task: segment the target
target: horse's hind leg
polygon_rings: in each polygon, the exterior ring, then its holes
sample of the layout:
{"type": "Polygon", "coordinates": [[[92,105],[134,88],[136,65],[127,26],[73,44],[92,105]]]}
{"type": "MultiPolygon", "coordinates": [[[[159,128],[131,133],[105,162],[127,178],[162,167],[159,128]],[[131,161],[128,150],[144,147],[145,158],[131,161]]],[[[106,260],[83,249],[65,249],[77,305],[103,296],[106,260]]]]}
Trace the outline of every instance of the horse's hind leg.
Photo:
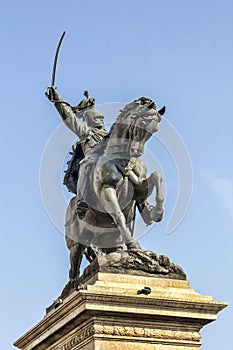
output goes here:
{"type": "Polygon", "coordinates": [[[107,213],[113,218],[114,222],[118,228],[128,249],[139,248],[140,248],[140,245],[134,239],[131,235],[131,231],[127,228],[126,221],[125,217],[120,208],[117,196],[116,191],[113,187],[109,187],[105,185],[106,186],[103,186],[100,192],[102,203],[107,213]]]}
{"type": "Polygon", "coordinates": [[[95,250],[90,246],[86,248],[84,252],[86,258],[90,263],[95,260],[95,259],[97,256],[97,252],[95,252],[95,250]]]}
{"type": "Polygon", "coordinates": [[[81,244],[75,242],[69,247],[70,253],[70,262],[69,279],[72,280],[78,280],[80,272],[80,267],[82,260],[85,248],[85,246],[81,244]]]}
{"type": "Polygon", "coordinates": [[[70,280],[76,280],[79,278],[80,268],[81,263],[85,248],[85,246],[79,243],[78,242],[79,235],[80,231],[80,227],[79,227],[77,218],[75,214],[75,205],[76,197],[73,197],[70,202],[67,209],[66,214],[66,220],[65,227],[66,231],[65,235],[66,241],[67,246],[70,252],[70,265],[69,276],[70,280]]]}

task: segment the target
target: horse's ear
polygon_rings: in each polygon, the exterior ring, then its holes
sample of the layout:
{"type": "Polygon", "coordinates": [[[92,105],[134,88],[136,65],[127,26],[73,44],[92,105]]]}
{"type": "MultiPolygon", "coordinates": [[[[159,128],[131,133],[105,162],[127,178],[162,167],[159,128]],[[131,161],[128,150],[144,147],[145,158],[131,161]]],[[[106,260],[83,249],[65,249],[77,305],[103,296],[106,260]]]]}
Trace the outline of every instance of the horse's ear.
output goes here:
{"type": "Polygon", "coordinates": [[[148,108],[154,108],[155,106],[155,102],[153,102],[149,104],[148,108]]]}
{"type": "Polygon", "coordinates": [[[161,116],[164,115],[165,111],[166,111],[166,107],[164,105],[158,112],[161,116]]]}

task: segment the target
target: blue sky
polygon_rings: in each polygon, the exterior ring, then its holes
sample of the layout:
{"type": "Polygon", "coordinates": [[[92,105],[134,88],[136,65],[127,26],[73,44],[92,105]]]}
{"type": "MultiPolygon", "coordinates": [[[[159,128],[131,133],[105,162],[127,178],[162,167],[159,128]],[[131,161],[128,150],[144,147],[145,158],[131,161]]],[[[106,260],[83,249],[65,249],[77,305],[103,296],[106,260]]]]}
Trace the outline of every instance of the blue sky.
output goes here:
{"type": "MultiPolygon", "coordinates": [[[[229,0],[161,1],[153,0],[137,1],[66,1],[9,1],[1,5],[1,54],[0,59],[1,81],[1,176],[1,287],[1,329],[0,339],[1,349],[10,350],[14,348],[12,343],[42,318],[46,308],[58,295],[67,281],[69,265],[68,255],[63,236],[51,222],[43,206],[39,183],[40,164],[43,151],[51,135],[61,122],[52,105],[44,98],[44,91],[50,83],[55,48],[62,31],[67,31],[59,57],[56,84],[61,95],[74,105],[80,101],[84,90],[88,89],[100,104],[112,102],[128,102],[140,96],[147,96],[156,100],[159,106],[167,105],[166,119],[173,124],[183,139],[189,151],[192,163],[194,179],[192,200],[185,218],[176,230],[168,235],[165,229],[177,196],[178,177],[174,162],[164,146],[155,140],[150,141],[156,156],[163,169],[167,188],[164,220],[140,240],[142,246],[168,256],[173,261],[181,265],[186,272],[192,288],[201,293],[211,295],[217,300],[232,302],[233,288],[232,272],[233,264],[232,252],[233,244],[233,169],[232,158],[233,140],[232,136],[233,56],[233,3],[229,0]]],[[[233,316],[231,305],[219,314],[218,320],[203,329],[203,350],[230,349],[233,316]]],[[[58,173],[62,180],[62,169],[57,169],[58,173]]]]}

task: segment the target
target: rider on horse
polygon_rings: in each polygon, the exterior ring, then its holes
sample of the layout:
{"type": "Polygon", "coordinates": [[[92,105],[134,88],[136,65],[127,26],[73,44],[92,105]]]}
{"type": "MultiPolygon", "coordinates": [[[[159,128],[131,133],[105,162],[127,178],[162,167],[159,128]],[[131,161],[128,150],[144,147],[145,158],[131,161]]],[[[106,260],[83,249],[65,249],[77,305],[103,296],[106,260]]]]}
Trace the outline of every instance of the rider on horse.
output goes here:
{"type": "MultiPolygon", "coordinates": [[[[70,104],[61,99],[54,87],[50,87],[47,95],[50,101],[54,102],[54,104],[66,126],[78,136],[80,141],[73,146],[73,156],[69,163],[67,171],[65,175],[64,182],[69,191],[77,194],[71,200],[67,210],[66,231],[66,239],[67,245],[70,250],[70,258],[71,262],[70,279],[78,277],[82,254],[86,252],[84,247],[89,245],[79,241],[77,228],[74,223],[75,213],[81,219],[85,219],[89,208],[89,198],[86,202],[86,196],[82,195],[85,191],[89,186],[86,180],[90,177],[90,172],[86,171],[86,167],[97,162],[101,154],[102,146],[107,142],[100,142],[108,138],[108,131],[104,128],[103,115],[94,108],[94,99],[89,97],[87,92],[84,93],[85,97],[77,106],[71,108],[70,104]],[[81,117],[86,123],[80,122],[81,117]],[[79,191],[81,187],[83,193],[79,191]],[[82,169],[80,172],[80,165],[82,169]]],[[[122,164],[117,164],[118,170],[122,173],[124,178],[128,178],[132,184],[139,185],[138,180],[144,179],[146,175],[146,171],[138,160],[134,158],[129,158],[124,169],[121,169],[122,164]],[[139,173],[143,172],[143,176],[139,173]]],[[[147,200],[139,201],[135,202],[146,224],[150,224],[154,221],[160,221],[160,218],[156,218],[152,214],[155,207],[151,206],[147,200]]],[[[125,242],[128,249],[133,248],[140,248],[140,246],[132,237],[133,233],[131,230],[131,238],[127,232],[127,242],[125,242]]],[[[117,244],[114,249],[122,248],[121,243],[117,244]]],[[[89,252],[89,257],[86,255],[90,262],[95,256],[91,257],[89,252]]],[[[127,218],[134,221],[135,212],[132,217],[127,218]]],[[[106,252],[112,250],[106,247],[106,252]]]]}
{"type": "MultiPolygon", "coordinates": [[[[108,131],[105,129],[104,122],[104,117],[101,112],[94,108],[95,99],[89,96],[87,91],[83,92],[85,97],[77,106],[71,107],[69,103],[64,101],[59,95],[54,87],[50,87],[50,91],[49,98],[54,104],[66,126],[78,136],[80,141],[76,143],[72,146],[72,156],[68,164],[68,168],[65,173],[64,179],[64,183],[70,192],[77,194],[77,186],[79,174],[80,163],[82,163],[84,158],[95,157],[93,153],[94,149],[108,135],[108,131]],[[81,117],[86,123],[86,124],[80,121],[81,117]]],[[[153,220],[150,215],[151,205],[146,201],[143,205],[137,204],[137,206],[141,214],[144,221],[147,225],[153,223],[153,220]]],[[[80,193],[75,202],[75,210],[80,218],[83,219],[88,209],[88,203],[81,198],[80,193]]],[[[128,178],[135,177],[135,173],[131,172],[132,175],[128,178]]],[[[130,167],[131,161],[128,166],[130,167]]]]}

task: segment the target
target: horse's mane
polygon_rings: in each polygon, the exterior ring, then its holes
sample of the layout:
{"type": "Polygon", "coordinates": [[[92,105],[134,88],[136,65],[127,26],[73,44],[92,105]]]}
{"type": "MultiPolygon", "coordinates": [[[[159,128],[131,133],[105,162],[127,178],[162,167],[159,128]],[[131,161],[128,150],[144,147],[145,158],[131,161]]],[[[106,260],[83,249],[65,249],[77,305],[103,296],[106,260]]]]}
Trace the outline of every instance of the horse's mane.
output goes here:
{"type": "Polygon", "coordinates": [[[149,108],[156,108],[155,102],[149,98],[141,97],[125,105],[120,111],[115,121],[111,127],[108,134],[104,136],[102,141],[92,149],[92,154],[98,154],[99,157],[102,156],[108,146],[111,139],[120,139],[124,140],[129,138],[129,130],[134,122],[138,117],[138,113],[132,113],[133,110],[135,110],[140,106],[146,105],[149,108]]]}
{"type": "Polygon", "coordinates": [[[155,107],[155,103],[149,98],[145,97],[141,97],[125,105],[123,109],[121,109],[118,115],[109,132],[109,136],[113,130],[114,128],[115,130],[116,125],[119,124],[127,122],[128,116],[129,118],[130,114],[132,119],[136,117],[136,115],[132,115],[132,113],[130,113],[140,105],[148,105],[148,107],[153,104],[155,107]]]}

